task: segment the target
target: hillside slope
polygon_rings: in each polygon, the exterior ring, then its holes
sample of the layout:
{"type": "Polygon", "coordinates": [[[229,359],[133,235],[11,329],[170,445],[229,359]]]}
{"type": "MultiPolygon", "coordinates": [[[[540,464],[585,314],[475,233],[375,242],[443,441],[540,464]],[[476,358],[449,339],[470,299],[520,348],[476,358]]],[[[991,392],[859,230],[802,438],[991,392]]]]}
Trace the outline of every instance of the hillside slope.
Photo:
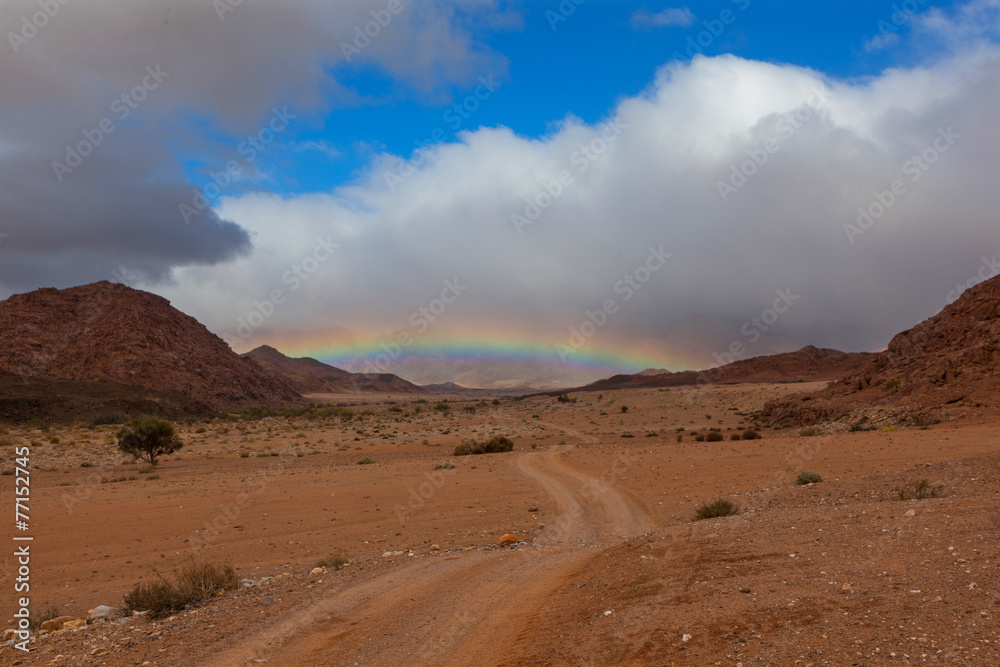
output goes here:
{"type": "Polygon", "coordinates": [[[319,393],[346,393],[361,392],[384,393],[425,393],[422,388],[393,374],[385,373],[351,373],[308,357],[300,358],[291,358],[272,347],[264,345],[243,354],[244,358],[252,359],[270,372],[283,378],[301,394],[319,393]]]}
{"type": "Polygon", "coordinates": [[[918,423],[964,412],[971,408],[1000,408],[1000,277],[995,277],[968,290],[957,300],[929,319],[893,337],[885,351],[875,356],[861,368],[818,392],[794,396],[767,404],[762,415],[773,423],[801,424],[838,419],[860,408],[875,407],[895,414],[899,420],[918,423]]]}
{"type": "Polygon", "coordinates": [[[300,398],[292,386],[264,370],[258,363],[235,354],[226,343],[193,318],[173,308],[165,298],[107,281],[61,290],[45,288],[11,297],[0,303],[0,371],[23,377],[82,382],[110,382],[156,390],[173,391],[215,408],[287,404],[300,398]]]}

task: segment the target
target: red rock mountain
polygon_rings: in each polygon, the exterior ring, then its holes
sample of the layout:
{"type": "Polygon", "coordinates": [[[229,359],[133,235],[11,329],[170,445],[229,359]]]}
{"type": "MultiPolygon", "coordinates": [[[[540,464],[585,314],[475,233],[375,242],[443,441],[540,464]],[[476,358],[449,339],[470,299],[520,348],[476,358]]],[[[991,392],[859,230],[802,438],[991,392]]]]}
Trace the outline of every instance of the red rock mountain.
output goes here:
{"type": "Polygon", "coordinates": [[[774,423],[804,424],[824,420],[838,419],[859,408],[877,407],[896,414],[899,420],[920,423],[931,417],[963,412],[971,408],[1000,408],[1000,277],[995,277],[964,292],[960,298],[937,314],[909,330],[899,333],[890,341],[887,350],[875,356],[861,368],[815,393],[799,395],[770,403],[765,408],[764,415],[774,423]]]}
{"type": "Polygon", "coordinates": [[[175,309],[162,297],[106,281],[62,290],[46,288],[10,297],[0,303],[0,371],[23,377],[82,382],[110,382],[155,390],[174,391],[215,408],[288,404],[301,398],[288,382],[267,372],[260,365],[233,352],[226,343],[193,318],[175,309]]]}
{"type": "Polygon", "coordinates": [[[273,374],[283,378],[301,394],[330,393],[377,392],[394,393],[425,393],[422,388],[393,374],[383,373],[351,373],[308,357],[300,358],[290,358],[272,347],[264,345],[241,355],[253,360],[273,374]]]}
{"type": "Polygon", "coordinates": [[[704,371],[660,372],[651,369],[633,375],[623,374],[595,382],[579,389],[589,391],[603,391],[616,389],[668,387],[708,384],[765,383],[815,381],[838,379],[860,368],[876,355],[868,353],[846,353],[830,349],[822,349],[808,346],[794,352],[762,356],[742,360],[704,371]]]}

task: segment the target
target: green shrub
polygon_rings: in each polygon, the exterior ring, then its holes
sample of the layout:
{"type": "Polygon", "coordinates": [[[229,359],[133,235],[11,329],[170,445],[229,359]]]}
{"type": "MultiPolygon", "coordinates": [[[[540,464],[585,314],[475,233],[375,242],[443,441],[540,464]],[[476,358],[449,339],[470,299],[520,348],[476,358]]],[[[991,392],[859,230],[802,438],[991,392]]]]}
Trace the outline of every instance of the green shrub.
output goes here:
{"type": "Polygon", "coordinates": [[[900,386],[900,380],[896,379],[889,379],[886,383],[886,389],[890,391],[894,390],[900,386]]]}
{"type": "Polygon", "coordinates": [[[94,427],[102,425],[118,425],[123,424],[128,420],[124,415],[117,413],[108,413],[93,416],[88,422],[89,426],[94,427]]]}
{"type": "Polygon", "coordinates": [[[731,516],[736,514],[740,511],[735,504],[726,499],[718,499],[712,502],[704,504],[697,509],[695,515],[695,520],[703,520],[713,518],[731,516]]]}
{"type": "Polygon", "coordinates": [[[447,402],[439,402],[432,408],[436,411],[442,412],[446,412],[450,410],[450,407],[447,402]]]}
{"type": "Polygon", "coordinates": [[[152,417],[144,417],[134,421],[127,427],[123,428],[117,433],[118,445],[119,450],[129,455],[133,456],[133,460],[142,458],[155,467],[160,456],[174,453],[184,446],[176,436],[173,425],[169,422],[152,417]]]}
{"type": "Polygon", "coordinates": [[[820,475],[814,472],[806,471],[799,473],[795,481],[795,485],[804,485],[822,482],[822,479],[820,475]]]}
{"type": "Polygon", "coordinates": [[[624,405],[620,406],[620,409],[623,414],[628,412],[629,408],[628,406],[624,405]]]}

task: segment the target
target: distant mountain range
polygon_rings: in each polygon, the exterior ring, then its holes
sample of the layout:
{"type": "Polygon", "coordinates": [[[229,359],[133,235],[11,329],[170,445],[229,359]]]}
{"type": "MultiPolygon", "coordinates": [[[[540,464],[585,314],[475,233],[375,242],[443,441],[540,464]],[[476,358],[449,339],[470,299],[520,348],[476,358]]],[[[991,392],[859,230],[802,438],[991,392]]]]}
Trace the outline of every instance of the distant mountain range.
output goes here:
{"type": "Polygon", "coordinates": [[[569,391],[605,391],[623,389],[692,386],[707,384],[764,383],[779,383],[835,380],[855,371],[875,357],[873,353],[846,353],[835,350],[807,346],[797,351],[750,358],[702,371],[690,371],[672,372],[654,369],[648,369],[636,374],[619,374],[569,391]]]}
{"type": "Polygon", "coordinates": [[[284,379],[300,394],[345,393],[370,392],[387,393],[427,393],[424,389],[393,374],[385,373],[351,373],[308,357],[300,358],[290,358],[272,347],[264,345],[241,355],[256,362],[271,373],[284,379]]]}
{"type": "Polygon", "coordinates": [[[62,290],[45,288],[0,301],[0,420],[83,418],[89,414],[154,414],[176,418],[241,407],[279,407],[305,403],[304,394],[360,392],[425,393],[421,388],[392,374],[352,374],[312,359],[292,359],[267,346],[241,356],[196,320],[172,307],[165,298],[106,281],[62,290]]]}
{"type": "MultiPolygon", "coordinates": [[[[531,369],[461,366],[463,379],[482,378],[490,388],[477,390],[449,380],[420,386],[389,373],[352,373],[309,358],[291,358],[266,345],[240,355],[194,319],[173,308],[166,299],[117,284],[103,282],[61,290],[46,288],[0,301],[0,420],[75,419],[98,413],[153,414],[171,417],[202,415],[233,408],[300,405],[313,395],[362,393],[486,395],[500,393],[525,393],[524,385],[505,378],[531,369]]],[[[705,371],[670,372],[659,368],[614,376],[571,389],[553,388],[555,375],[535,376],[550,393],[713,384],[834,381],[823,391],[778,401],[767,407],[765,416],[773,421],[793,423],[838,416],[863,406],[905,407],[916,412],[948,406],[1000,405],[1000,276],[972,288],[936,316],[896,336],[881,353],[850,353],[806,347],[796,351],[748,358],[705,371]]],[[[698,322],[695,330],[711,325],[698,322]]]]}

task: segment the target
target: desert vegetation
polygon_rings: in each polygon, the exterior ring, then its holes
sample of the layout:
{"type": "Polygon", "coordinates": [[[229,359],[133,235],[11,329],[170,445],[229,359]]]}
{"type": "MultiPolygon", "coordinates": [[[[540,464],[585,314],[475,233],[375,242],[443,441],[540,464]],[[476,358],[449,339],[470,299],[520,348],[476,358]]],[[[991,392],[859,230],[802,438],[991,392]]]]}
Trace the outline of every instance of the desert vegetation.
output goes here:
{"type": "Polygon", "coordinates": [[[461,443],[455,446],[454,455],[458,456],[477,455],[494,453],[509,452],[513,450],[514,444],[512,440],[503,436],[496,436],[485,442],[478,442],[472,439],[468,439],[461,443]]]}
{"type": "Polygon", "coordinates": [[[144,417],[134,421],[127,427],[123,428],[117,433],[118,447],[120,451],[133,457],[133,460],[140,459],[148,461],[151,466],[157,465],[160,456],[171,454],[182,448],[183,444],[176,436],[174,426],[169,422],[152,417],[144,417]]]}
{"type": "Polygon", "coordinates": [[[218,592],[236,590],[239,584],[239,579],[234,569],[229,564],[192,563],[176,573],[174,582],[157,573],[157,581],[139,583],[128,593],[124,596],[122,610],[126,615],[134,611],[147,612],[150,618],[162,618],[193,605],[198,604],[215,596],[218,592]]]}

